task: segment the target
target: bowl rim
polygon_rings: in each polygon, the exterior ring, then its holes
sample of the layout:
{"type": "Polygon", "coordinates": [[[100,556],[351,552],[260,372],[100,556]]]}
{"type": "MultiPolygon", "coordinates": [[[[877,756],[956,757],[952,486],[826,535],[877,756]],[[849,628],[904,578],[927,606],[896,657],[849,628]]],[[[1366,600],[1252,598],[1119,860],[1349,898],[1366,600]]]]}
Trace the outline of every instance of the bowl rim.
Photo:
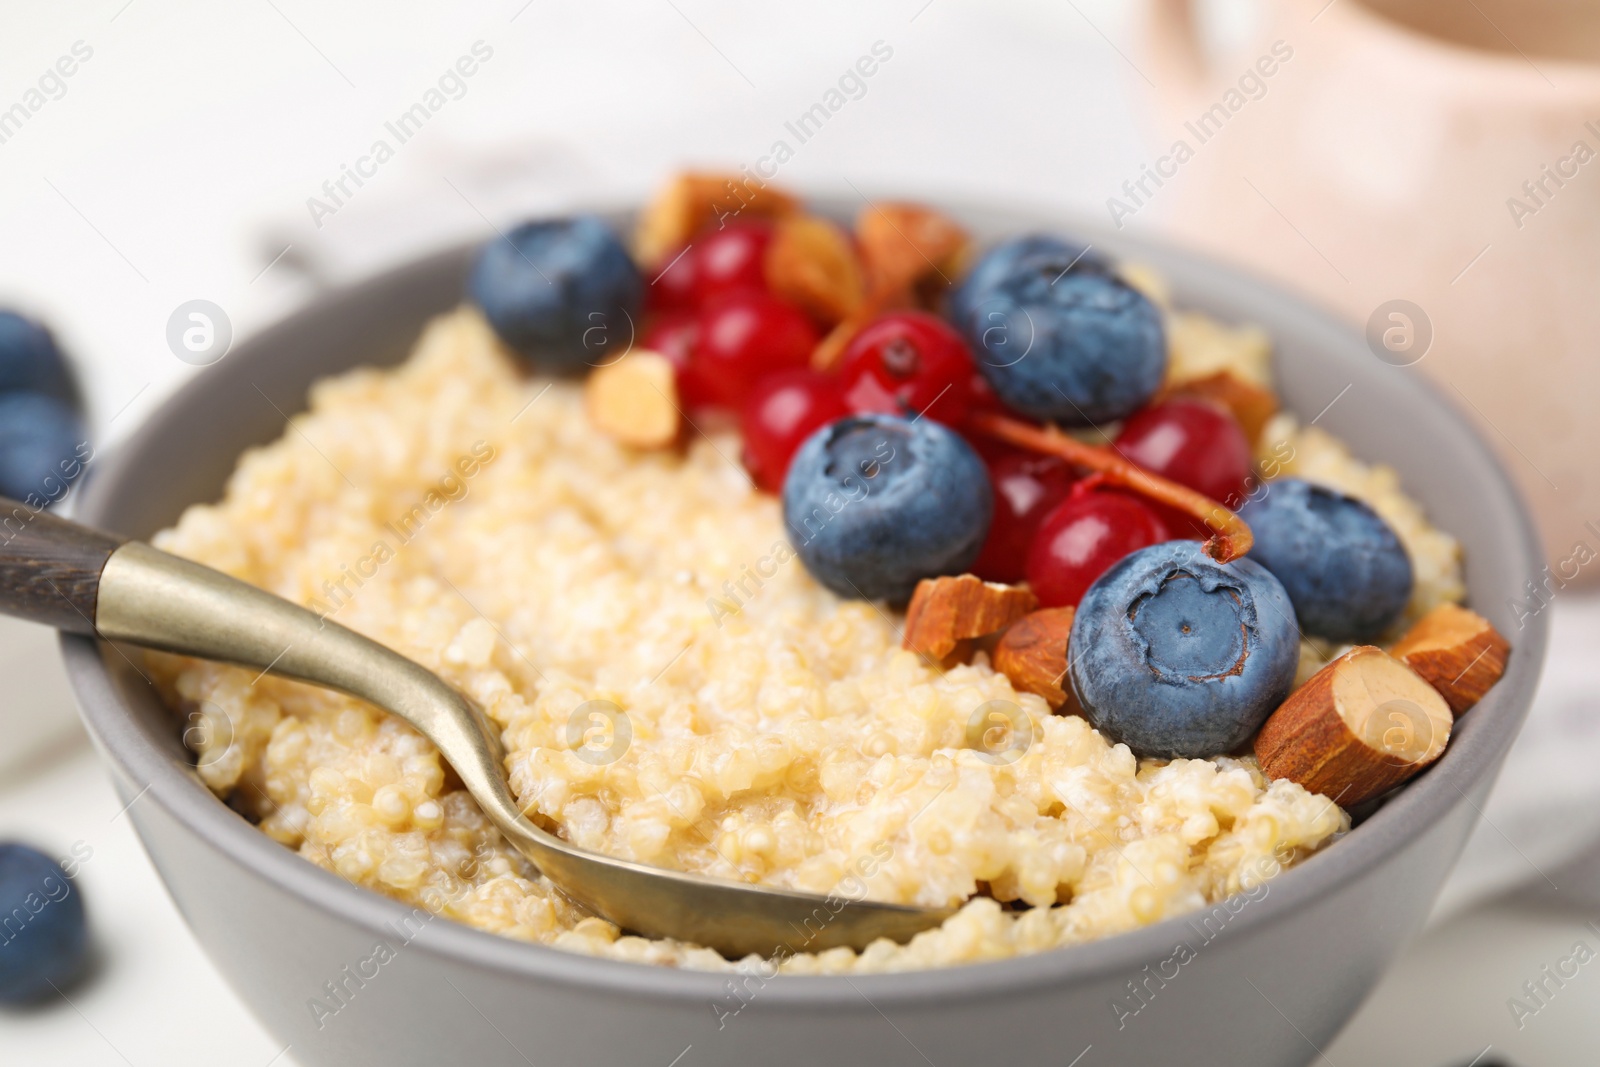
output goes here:
{"type": "MultiPolygon", "coordinates": [[[[393,935],[388,926],[413,913],[413,907],[319,868],[257,830],[208,790],[191,767],[179,764],[147,735],[117,691],[109,650],[94,638],[62,634],[61,650],[83,716],[102,755],[183,827],[227,860],[271,882],[275,888],[379,938],[393,935]]],[[[1230,919],[1228,931],[1260,930],[1292,919],[1301,905],[1349,883],[1403,848],[1419,826],[1431,826],[1462,802],[1473,804],[1468,791],[1496,773],[1527,712],[1544,661],[1548,616],[1539,612],[1522,631],[1506,674],[1484,701],[1491,713],[1467,721],[1437,764],[1401,789],[1342,839],[1268,881],[1269,891],[1230,919]]],[[[976,1002],[1006,997],[1022,989],[1137,973],[1144,964],[1166,957],[1196,911],[1119,934],[1017,957],[898,972],[834,975],[761,975],[763,1011],[903,1003],[976,1002]]],[[[728,973],[601,958],[495,934],[454,921],[430,922],[412,943],[427,953],[511,977],[675,1003],[712,1002],[726,998],[728,973]]],[[[1004,214],[1034,229],[1086,238],[1115,249],[1119,257],[1137,259],[1141,250],[1259,291],[1295,314],[1301,334],[1348,340],[1360,333],[1336,315],[1273,282],[1166,241],[1118,232],[1058,208],[1012,199],[1003,204],[932,194],[924,199],[960,217],[1004,214]]],[[[1485,491],[1510,503],[1521,567],[1530,578],[1544,565],[1528,508],[1501,462],[1463,414],[1440,390],[1416,374],[1397,377],[1395,387],[1410,401],[1433,409],[1455,428],[1471,452],[1461,460],[1482,470],[1490,479],[1485,491]]],[[[103,457],[77,494],[76,515],[91,525],[100,520],[105,489],[134,469],[142,440],[183,417],[204,395],[205,377],[196,375],[103,457]]],[[[275,335],[295,319],[395,285],[397,277],[460,259],[466,246],[453,245],[323,293],[234,347],[230,360],[274,347],[275,335]]],[[[858,204],[863,197],[852,185],[850,195],[828,197],[829,190],[801,190],[810,204],[858,204]]],[[[615,206],[599,204],[588,209],[617,215],[615,206]]]]}

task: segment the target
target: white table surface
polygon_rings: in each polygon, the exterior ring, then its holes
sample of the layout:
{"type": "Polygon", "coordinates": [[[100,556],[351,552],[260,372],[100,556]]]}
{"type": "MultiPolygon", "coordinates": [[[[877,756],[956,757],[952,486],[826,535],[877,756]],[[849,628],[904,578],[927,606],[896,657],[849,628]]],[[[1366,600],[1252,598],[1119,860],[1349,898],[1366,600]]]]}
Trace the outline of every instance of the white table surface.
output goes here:
{"type": "MultiPolygon", "coordinates": [[[[1091,212],[1147,155],[1150,137],[1128,6],[1109,0],[1066,3],[948,0],[758,6],[715,0],[617,2],[350,0],[337,6],[302,0],[100,0],[0,7],[0,110],[80,40],[94,55],[0,151],[0,302],[47,318],[78,362],[98,440],[109,447],[197,370],[167,351],[164,324],[177,304],[200,297],[222,305],[240,337],[293,310],[323,280],[343,279],[534,209],[638,196],[681,163],[753,162],[860,55],[881,39],[895,51],[870,84],[784,167],[780,181],[833,189],[880,188],[1022,200],[1091,212]],[[319,230],[304,204],[477,40],[495,51],[456,99],[319,230]]],[[[98,952],[96,971],[65,1000],[25,1012],[0,1012],[0,1064],[259,1065],[293,1062],[222,983],[174,910],[76,725],[48,634],[0,619],[0,669],[13,679],[0,701],[0,834],[64,853],[78,841],[94,850],[81,875],[98,952]]],[[[1600,821],[1600,806],[1580,792],[1560,821],[1516,792],[1498,795],[1445,901],[1448,917],[1412,947],[1324,1058],[1334,1064],[1464,1065],[1480,1054],[1521,1065],[1594,1063],[1600,1043],[1600,971],[1582,974],[1519,1031],[1505,1005],[1525,980],[1570,950],[1600,906],[1575,907],[1582,881],[1567,882],[1565,911],[1538,910],[1530,895],[1473,905],[1510,882],[1564,881],[1560,851],[1600,821]]],[[[1539,722],[1512,760],[1527,776],[1561,758],[1581,772],[1595,764],[1600,603],[1571,596],[1556,605],[1557,648],[1539,722]]],[[[1223,36],[1248,15],[1222,10],[1223,36]]],[[[1159,228],[1159,209],[1136,222],[1159,228]]]]}

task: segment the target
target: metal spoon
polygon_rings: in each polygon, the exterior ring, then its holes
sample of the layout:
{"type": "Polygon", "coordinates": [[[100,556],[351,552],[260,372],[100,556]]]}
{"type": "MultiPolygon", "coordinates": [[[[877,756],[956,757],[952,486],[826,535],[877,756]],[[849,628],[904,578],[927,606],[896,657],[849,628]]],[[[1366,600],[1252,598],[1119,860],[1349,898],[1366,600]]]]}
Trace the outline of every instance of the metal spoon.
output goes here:
{"type": "Polygon", "coordinates": [[[838,946],[862,948],[880,937],[902,942],[945,919],[954,909],[916,907],[805,893],[646,866],[578,848],[530,823],[507,788],[502,747],[490,722],[472,702],[428,670],[391,650],[301,607],[210,568],[0,498],[0,611],[68,631],[180,654],[236,664],[347,693],[397,715],[434,743],[500,832],[563,892],[629,932],[702,944],[731,957],[812,952],[838,946]]]}

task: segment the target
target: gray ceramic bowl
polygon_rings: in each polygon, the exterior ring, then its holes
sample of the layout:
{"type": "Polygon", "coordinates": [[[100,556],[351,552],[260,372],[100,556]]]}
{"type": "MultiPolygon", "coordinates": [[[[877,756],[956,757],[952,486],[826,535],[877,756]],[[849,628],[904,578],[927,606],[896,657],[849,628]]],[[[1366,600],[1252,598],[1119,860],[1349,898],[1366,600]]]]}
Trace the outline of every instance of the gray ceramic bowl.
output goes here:
{"type": "MultiPolygon", "coordinates": [[[[1544,615],[1518,630],[1508,606],[1541,564],[1525,509],[1489,451],[1417,374],[1376,360],[1355,330],[1270,286],[1164,247],[1136,243],[1045,215],[957,210],[983,238],[1048,227],[1160,268],[1181,304],[1265,327],[1275,340],[1282,395],[1292,409],[1319,420],[1367,458],[1391,463],[1438,524],[1463,539],[1472,603],[1515,642],[1508,674],[1463,720],[1444,758],[1331,848],[1271,882],[1266,896],[1245,905],[1208,942],[1196,917],[1033,957],[926,972],[856,977],[738,978],[605,961],[515,942],[439,919],[419,924],[401,904],[346,883],[269,840],[208,792],[192,771],[173,718],[118,653],[81,637],[64,638],[64,653],[88,725],[142,839],[181,911],[223,976],[301,1063],[351,1066],[404,1063],[584,1065],[999,1064],[1304,1064],[1338,1031],[1421,920],[1459,852],[1526,711],[1545,649],[1544,615]],[[382,940],[399,949],[381,968],[363,964],[382,940]],[[342,1005],[331,1018],[310,1006],[337,987],[342,1005]],[[1197,951],[1186,964],[1170,963],[1180,942],[1197,951]]],[[[141,538],[174,521],[187,503],[217,499],[239,452],[284,433],[283,413],[301,410],[310,382],[359,364],[395,363],[428,317],[459,301],[467,249],[419,262],[327,298],[248,341],[181,390],[92,475],[78,504],[82,521],[141,538]]],[[[171,1005],[171,1025],[183,1026],[183,1005],[171,1005]]]]}

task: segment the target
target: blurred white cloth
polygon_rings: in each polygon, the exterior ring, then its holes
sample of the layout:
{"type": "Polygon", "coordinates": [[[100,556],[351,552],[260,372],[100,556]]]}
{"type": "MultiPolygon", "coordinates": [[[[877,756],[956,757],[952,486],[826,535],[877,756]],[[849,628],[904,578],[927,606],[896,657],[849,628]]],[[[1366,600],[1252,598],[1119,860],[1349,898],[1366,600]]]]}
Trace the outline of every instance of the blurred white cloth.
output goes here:
{"type": "Polygon", "coordinates": [[[0,697],[0,787],[0,796],[9,780],[71,743],[78,731],[74,702],[56,646],[58,639],[56,631],[0,615],[0,676],[8,680],[0,697]]]}
{"type": "Polygon", "coordinates": [[[1513,889],[1526,888],[1542,898],[1572,905],[1600,904],[1600,761],[1600,655],[1600,593],[1566,594],[1552,604],[1550,651],[1532,709],[1483,810],[1483,817],[1436,904],[1434,920],[1451,916],[1480,901],[1513,889]]]}

